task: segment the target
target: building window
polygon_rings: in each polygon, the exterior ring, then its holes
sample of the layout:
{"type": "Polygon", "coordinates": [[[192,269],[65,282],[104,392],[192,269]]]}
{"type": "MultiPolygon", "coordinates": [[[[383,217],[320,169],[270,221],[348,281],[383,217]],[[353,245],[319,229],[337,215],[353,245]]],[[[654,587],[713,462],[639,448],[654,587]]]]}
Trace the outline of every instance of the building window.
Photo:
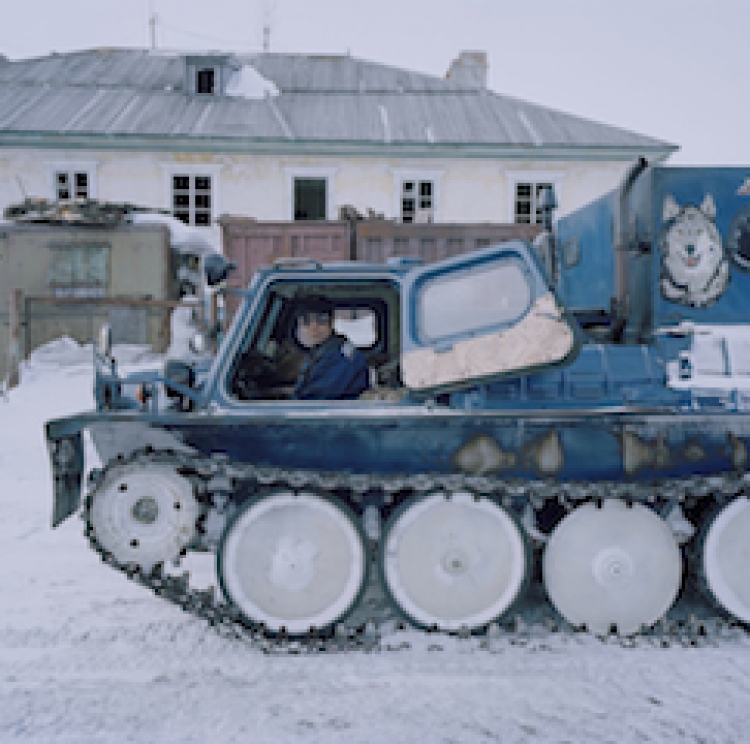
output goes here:
{"type": "Polygon", "coordinates": [[[86,243],[82,244],[58,244],[50,245],[50,257],[48,285],[52,294],[57,297],[104,297],[107,291],[109,274],[109,245],[105,243],[86,243]]]}
{"type": "Polygon", "coordinates": [[[327,180],[323,178],[294,178],[294,221],[327,220],[327,180]]]}
{"type": "Polygon", "coordinates": [[[213,95],[215,88],[215,79],[216,77],[214,68],[205,68],[197,70],[196,77],[196,93],[202,94],[213,95]]]}
{"type": "Polygon", "coordinates": [[[73,171],[57,170],[54,177],[55,183],[55,198],[59,201],[66,201],[74,199],[88,199],[90,195],[90,180],[88,172],[78,171],[73,171]]]}
{"type": "Polygon", "coordinates": [[[538,224],[543,221],[543,215],[539,208],[539,199],[541,194],[544,189],[553,187],[553,184],[549,182],[517,182],[515,189],[515,197],[514,220],[517,223],[538,224]]]}
{"type": "Polygon", "coordinates": [[[172,209],[174,217],[188,224],[192,225],[209,226],[212,221],[212,180],[210,176],[202,175],[196,175],[174,174],[172,178],[172,209]]]}
{"type": "Polygon", "coordinates": [[[434,186],[432,181],[407,180],[402,182],[401,203],[401,221],[405,223],[420,222],[432,222],[434,215],[434,186]]]}

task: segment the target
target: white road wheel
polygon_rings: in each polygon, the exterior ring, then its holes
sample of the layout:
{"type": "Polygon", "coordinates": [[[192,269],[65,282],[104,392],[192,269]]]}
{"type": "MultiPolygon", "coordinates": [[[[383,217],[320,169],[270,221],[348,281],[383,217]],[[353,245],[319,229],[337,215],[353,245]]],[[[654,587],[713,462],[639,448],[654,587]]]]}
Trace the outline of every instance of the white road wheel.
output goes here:
{"type": "Polygon", "coordinates": [[[528,567],[526,543],[515,521],[496,502],[485,498],[478,500],[470,492],[434,492],[420,499],[395,516],[385,535],[381,549],[381,568],[386,586],[392,598],[406,616],[419,625],[449,631],[478,629],[498,618],[514,603],[525,583],[528,567]]]}
{"type": "Polygon", "coordinates": [[[712,520],[706,532],[701,558],[703,578],[708,589],[716,602],[724,609],[740,621],[750,622],[750,502],[746,496],[737,498],[724,507],[712,520]]]}
{"type": "Polygon", "coordinates": [[[230,525],[219,548],[217,563],[222,590],[229,601],[235,604],[248,619],[263,623],[275,633],[284,629],[290,634],[302,634],[313,628],[320,630],[331,627],[344,617],[356,602],[367,578],[366,549],[359,530],[349,513],[330,501],[308,492],[277,491],[248,505],[230,525]]]}
{"type": "Polygon", "coordinates": [[[90,521],[97,544],[121,564],[136,564],[147,572],[157,563],[170,561],[175,558],[194,536],[199,507],[190,482],[165,463],[132,463],[110,473],[94,494],[90,512],[90,521]]]}
{"type": "Polygon", "coordinates": [[[584,504],[570,513],[557,525],[547,544],[543,559],[543,573],[546,590],[550,600],[564,618],[574,626],[584,626],[594,634],[607,634],[614,628],[620,635],[629,635],[654,624],[666,613],[676,599],[681,584],[682,560],[678,545],[666,523],[652,510],[637,503],[630,506],[618,499],[608,499],[599,506],[593,503],[584,504]]]}

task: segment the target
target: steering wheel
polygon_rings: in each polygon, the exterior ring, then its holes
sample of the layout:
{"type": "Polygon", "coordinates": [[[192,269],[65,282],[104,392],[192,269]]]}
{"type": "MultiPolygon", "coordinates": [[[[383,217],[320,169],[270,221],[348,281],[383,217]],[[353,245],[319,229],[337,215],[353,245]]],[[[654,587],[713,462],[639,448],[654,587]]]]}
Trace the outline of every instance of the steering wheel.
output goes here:
{"type": "Polygon", "coordinates": [[[256,397],[259,390],[273,385],[276,379],[277,373],[275,362],[257,351],[251,349],[242,353],[232,380],[232,391],[241,398],[249,398],[256,397]]]}

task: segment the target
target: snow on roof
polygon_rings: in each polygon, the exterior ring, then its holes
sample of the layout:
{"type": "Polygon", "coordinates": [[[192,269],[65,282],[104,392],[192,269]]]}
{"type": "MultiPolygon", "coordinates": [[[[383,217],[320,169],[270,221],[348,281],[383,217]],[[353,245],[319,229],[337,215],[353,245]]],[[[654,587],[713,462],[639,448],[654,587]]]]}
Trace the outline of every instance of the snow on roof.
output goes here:
{"type": "Polygon", "coordinates": [[[268,96],[275,97],[281,95],[278,87],[270,80],[261,75],[255,68],[250,65],[242,65],[239,69],[233,73],[228,82],[226,88],[226,94],[231,97],[235,97],[249,99],[262,99],[268,96]]]}
{"type": "Polygon", "coordinates": [[[128,215],[129,221],[134,224],[162,224],[169,230],[171,244],[177,246],[193,246],[203,249],[199,252],[220,252],[218,248],[211,242],[204,232],[188,225],[172,216],[154,212],[135,212],[128,215]]]}

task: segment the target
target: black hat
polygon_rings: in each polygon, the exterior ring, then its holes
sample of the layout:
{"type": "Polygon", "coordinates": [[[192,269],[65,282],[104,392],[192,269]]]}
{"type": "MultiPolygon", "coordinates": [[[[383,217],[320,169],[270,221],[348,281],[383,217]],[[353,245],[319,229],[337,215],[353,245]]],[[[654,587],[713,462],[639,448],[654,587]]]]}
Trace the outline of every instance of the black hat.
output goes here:
{"type": "Polygon", "coordinates": [[[296,311],[297,317],[310,313],[324,313],[332,317],[334,313],[334,303],[326,297],[319,295],[310,295],[300,299],[296,311]]]}

